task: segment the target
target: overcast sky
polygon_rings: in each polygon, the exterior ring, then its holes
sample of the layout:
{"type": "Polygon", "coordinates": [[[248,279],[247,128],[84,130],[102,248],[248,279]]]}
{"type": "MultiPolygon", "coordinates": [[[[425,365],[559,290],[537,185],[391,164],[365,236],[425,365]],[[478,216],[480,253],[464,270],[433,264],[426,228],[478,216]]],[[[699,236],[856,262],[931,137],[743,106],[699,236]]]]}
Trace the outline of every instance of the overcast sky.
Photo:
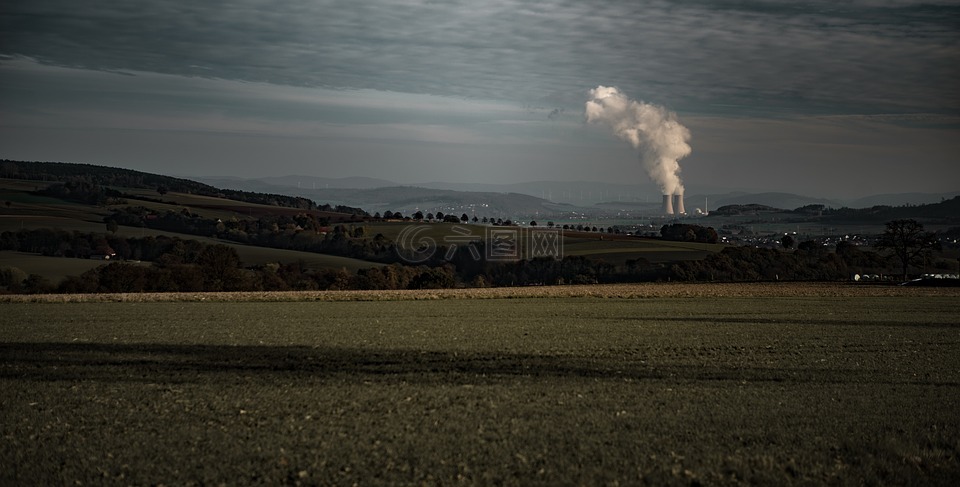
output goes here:
{"type": "Polygon", "coordinates": [[[892,0],[801,2],[773,0],[689,1],[395,1],[377,0],[195,1],[6,0],[0,3],[0,158],[93,163],[182,176],[371,176],[407,183],[435,181],[501,183],[541,180],[632,182],[650,186],[635,150],[601,125],[585,123],[584,105],[592,88],[612,85],[631,98],[666,107],[690,130],[692,154],[679,162],[687,192],[726,187],[831,197],[914,191],[960,191],[960,2],[892,0]]]}

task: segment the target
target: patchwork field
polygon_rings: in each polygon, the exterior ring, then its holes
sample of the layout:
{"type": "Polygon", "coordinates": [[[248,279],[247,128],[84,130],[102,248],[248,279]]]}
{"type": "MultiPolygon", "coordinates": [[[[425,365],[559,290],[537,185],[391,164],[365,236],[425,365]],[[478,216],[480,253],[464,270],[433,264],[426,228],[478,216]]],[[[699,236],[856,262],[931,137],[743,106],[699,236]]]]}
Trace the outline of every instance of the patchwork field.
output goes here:
{"type": "MultiPolygon", "coordinates": [[[[8,231],[44,229],[105,234],[107,229],[104,219],[114,210],[129,206],[142,206],[161,213],[189,208],[191,212],[207,218],[239,219],[298,214],[303,210],[247,203],[212,197],[171,192],[162,196],[150,189],[116,188],[132,198],[124,205],[96,206],[31,194],[35,190],[48,186],[49,182],[0,179],[0,232],[8,231]]],[[[673,242],[591,232],[564,231],[562,242],[551,255],[588,257],[623,266],[628,260],[642,258],[654,263],[701,259],[725,247],[721,245],[673,242]]],[[[419,249],[425,244],[431,247],[466,245],[471,241],[484,240],[491,243],[491,232],[516,232],[517,256],[529,257],[530,232],[545,228],[515,227],[496,227],[485,225],[438,223],[395,222],[344,223],[349,227],[363,226],[365,238],[373,240],[379,233],[406,249],[419,249]]],[[[303,262],[310,268],[344,268],[351,272],[381,265],[375,262],[335,256],[243,245],[207,236],[198,236],[131,226],[120,226],[115,235],[126,238],[138,238],[162,235],[207,243],[222,243],[236,249],[244,266],[254,266],[275,262],[284,263],[303,262]]],[[[57,284],[70,275],[77,275],[96,265],[89,262],[76,262],[22,254],[0,253],[0,266],[18,268],[27,274],[38,274],[57,284]]],[[[343,215],[315,212],[319,217],[328,216],[335,225],[343,215]]]]}
{"type": "Polygon", "coordinates": [[[881,484],[954,484],[960,477],[960,419],[954,406],[960,394],[960,328],[956,315],[957,289],[808,285],[681,285],[607,286],[422,292],[4,297],[0,317],[0,466],[0,484],[269,484],[337,485],[482,484],[508,485],[881,484]]]}

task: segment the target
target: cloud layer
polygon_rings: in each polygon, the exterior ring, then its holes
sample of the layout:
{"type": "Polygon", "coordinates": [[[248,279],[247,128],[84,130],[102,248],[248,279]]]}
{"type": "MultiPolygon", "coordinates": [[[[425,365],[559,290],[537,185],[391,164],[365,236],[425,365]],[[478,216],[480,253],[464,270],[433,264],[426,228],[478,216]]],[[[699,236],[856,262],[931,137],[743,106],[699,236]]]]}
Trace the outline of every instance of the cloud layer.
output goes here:
{"type": "Polygon", "coordinates": [[[42,0],[7,0],[0,9],[0,157],[101,163],[165,173],[260,176],[292,173],[384,177],[404,182],[429,181],[511,182],[537,179],[647,182],[635,152],[603,129],[584,124],[584,100],[596,85],[616,86],[640,103],[667,107],[691,130],[693,151],[683,162],[687,189],[710,184],[809,193],[814,195],[955,189],[960,173],[955,156],[960,152],[960,3],[953,1],[870,0],[793,2],[785,0],[595,1],[288,0],[281,2],[234,0],[141,2],[42,0]]]}
{"type": "Polygon", "coordinates": [[[56,64],[111,70],[133,70],[318,87],[364,89],[514,101],[525,104],[576,107],[585,91],[600,82],[620,87],[636,96],[688,112],[742,112],[754,114],[815,113],[958,112],[960,102],[956,81],[960,62],[958,23],[960,8],[955,2],[936,4],[903,1],[805,2],[763,0],[727,2],[519,1],[318,1],[314,0],[206,2],[175,0],[160,2],[85,1],[83,9],[66,0],[14,0],[0,5],[0,51],[56,64]]]}

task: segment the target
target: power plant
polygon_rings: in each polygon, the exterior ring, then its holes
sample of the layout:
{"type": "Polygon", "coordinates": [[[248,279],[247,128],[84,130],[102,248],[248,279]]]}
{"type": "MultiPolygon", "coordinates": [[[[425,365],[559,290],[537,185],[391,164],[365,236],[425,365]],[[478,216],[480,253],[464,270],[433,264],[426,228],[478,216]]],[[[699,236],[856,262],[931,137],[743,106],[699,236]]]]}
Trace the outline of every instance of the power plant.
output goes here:
{"type": "Polygon", "coordinates": [[[672,195],[667,194],[663,195],[662,213],[666,215],[681,215],[686,214],[684,206],[683,195],[681,194],[676,194],[672,195]]]}
{"type": "Polygon", "coordinates": [[[663,214],[674,215],[673,202],[671,195],[663,195],[663,206],[662,210],[663,214]]]}
{"type": "Polygon", "coordinates": [[[690,154],[691,148],[688,143],[690,136],[689,130],[678,122],[675,114],[664,107],[630,99],[617,88],[601,85],[589,91],[589,98],[585,105],[586,120],[591,123],[598,122],[607,125],[618,138],[631,144],[638,152],[640,163],[651,179],[660,189],[663,196],[662,213],[666,215],[686,215],[683,199],[684,188],[679,175],[680,169],[679,160],[690,154]]]}

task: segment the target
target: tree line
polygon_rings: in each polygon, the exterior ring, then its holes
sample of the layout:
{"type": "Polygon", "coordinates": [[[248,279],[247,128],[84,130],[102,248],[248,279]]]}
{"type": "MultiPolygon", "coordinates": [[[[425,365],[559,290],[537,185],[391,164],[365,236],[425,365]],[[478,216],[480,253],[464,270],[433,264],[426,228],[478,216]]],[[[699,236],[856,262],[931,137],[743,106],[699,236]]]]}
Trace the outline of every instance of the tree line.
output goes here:
{"type": "MultiPolygon", "coordinates": [[[[122,260],[99,267],[55,285],[36,275],[26,275],[17,268],[0,269],[0,286],[11,292],[267,291],[340,289],[408,289],[665,281],[726,282],[776,280],[810,280],[829,281],[848,280],[854,274],[901,274],[905,280],[908,267],[929,263],[934,269],[952,270],[949,262],[933,259],[933,252],[939,249],[938,235],[924,231],[920,224],[912,220],[891,220],[876,250],[865,250],[846,241],[829,248],[814,241],[802,241],[795,250],[784,248],[727,247],[700,260],[653,263],[641,258],[615,264],[582,256],[572,256],[503,262],[486,260],[485,241],[451,247],[439,246],[422,265],[404,265],[393,242],[380,235],[366,239],[360,227],[337,226],[324,237],[330,246],[373,250],[383,264],[352,273],[342,269],[314,269],[300,262],[243,267],[234,247],[164,236],[127,238],[114,235],[45,229],[0,232],[0,249],[63,257],[85,258],[109,256],[122,260]]],[[[676,231],[687,239],[713,235],[701,228],[665,227],[666,234],[676,231]]],[[[277,233],[278,223],[269,233],[277,233]]]]}
{"type": "Polygon", "coordinates": [[[366,269],[353,274],[343,269],[313,269],[301,262],[243,267],[237,251],[229,245],[212,244],[166,236],[126,238],[101,234],[45,229],[0,232],[0,250],[19,251],[66,258],[88,258],[107,255],[119,260],[92,269],[78,276],[69,276],[62,283],[54,284],[38,275],[27,275],[15,267],[0,268],[0,287],[9,292],[37,293],[162,292],[242,291],[267,291],[340,289],[411,289],[453,287],[456,283],[456,274],[451,266],[405,266],[397,264],[366,269]]]}

